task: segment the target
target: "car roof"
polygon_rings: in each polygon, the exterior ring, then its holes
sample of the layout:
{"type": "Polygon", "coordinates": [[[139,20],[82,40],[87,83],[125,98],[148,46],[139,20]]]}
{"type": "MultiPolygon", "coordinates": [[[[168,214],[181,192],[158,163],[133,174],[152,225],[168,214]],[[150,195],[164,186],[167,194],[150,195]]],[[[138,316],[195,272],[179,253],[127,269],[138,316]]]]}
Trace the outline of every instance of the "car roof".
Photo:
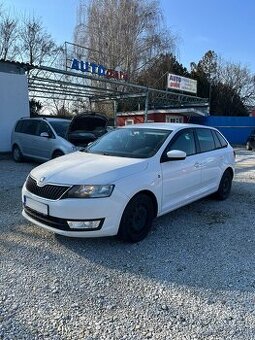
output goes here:
{"type": "Polygon", "coordinates": [[[56,118],[50,117],[48,118],[47,116],[46,120],[50,122],[61,121],[71,122],[71,119],[63,118],[56,118]]]}
{"type": "Polygon", "coordinates": [[[207,126],[195,124],[185,123],[163,123],[157,122],[159,123],[143,123],[128,125],[121,127],[124,128],[143,128],[162,129],[169,130],[173,131],[185,128],[199,128],[197,127],[204,128],[213,128],[207,126]]]}
{"type": "Polygon", "coordinates": [[[46,117],[39,116],[37,117],[22,117],[21,120],[42,120],[52,122],[57,121],[55,122],[59,121],[62,121],[71,122],[71,119],[65,118],[50,117],[46,117]]]}

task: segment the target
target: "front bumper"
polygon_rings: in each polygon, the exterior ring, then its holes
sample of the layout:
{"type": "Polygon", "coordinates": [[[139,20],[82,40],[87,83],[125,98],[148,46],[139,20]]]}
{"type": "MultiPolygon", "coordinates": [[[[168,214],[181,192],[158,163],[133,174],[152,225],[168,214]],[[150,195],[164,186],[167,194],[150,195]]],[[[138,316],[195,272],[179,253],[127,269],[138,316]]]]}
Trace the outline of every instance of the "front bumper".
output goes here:
{"type": "Polygon", "coordinates": [[[112,236],[117,234],[118,232],[119,225],[123,211],[128,201],[128,197],[122,194],[115,189],[110,197],[90,199],[70,199],[50,200],[36,196],[28,191],[24,184],[22,191],[23,210],[22,215],[31,222],[52,232],[66,236],[75,237],[93,237],[112,236]],[[67,221],[81,221],[84,220],[101,220],[98,228],[91,230],[70,228],[67,221]],[[38,202],[48,205],[48,214],[45,215],[33,209],[24,206],[24,197],[28,197],[38,202]]]}

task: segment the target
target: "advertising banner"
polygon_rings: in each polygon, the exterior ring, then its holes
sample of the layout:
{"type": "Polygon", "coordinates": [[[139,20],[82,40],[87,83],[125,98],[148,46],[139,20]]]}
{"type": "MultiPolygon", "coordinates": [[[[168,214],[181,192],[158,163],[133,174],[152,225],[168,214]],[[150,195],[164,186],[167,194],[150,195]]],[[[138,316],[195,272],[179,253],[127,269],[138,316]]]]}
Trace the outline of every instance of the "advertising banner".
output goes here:
{"type": "Polygon", "coordinates": [[[197,92],[197,81],[192,79],[176,75],[168,73],[167,84],[167,88],[181,91],[188,92],[196,94],[197,92]]]}

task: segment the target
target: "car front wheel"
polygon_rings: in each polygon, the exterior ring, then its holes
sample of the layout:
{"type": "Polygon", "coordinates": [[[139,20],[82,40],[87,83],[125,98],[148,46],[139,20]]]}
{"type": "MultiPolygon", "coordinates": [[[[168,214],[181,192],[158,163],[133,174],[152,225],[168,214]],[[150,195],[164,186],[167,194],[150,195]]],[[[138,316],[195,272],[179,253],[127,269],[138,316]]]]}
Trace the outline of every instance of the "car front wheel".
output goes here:
{"type": "Polygon", "coordinates": [[[126,242],[130,242],[134,243],[143,240],[147,235],[151,227],[153,218],[153,206],[152,201],[149,196],[143,194],[139,194],[134,196],[127,205],[123,213],[119,228],[118,237],[122,240],[126,242]]]}

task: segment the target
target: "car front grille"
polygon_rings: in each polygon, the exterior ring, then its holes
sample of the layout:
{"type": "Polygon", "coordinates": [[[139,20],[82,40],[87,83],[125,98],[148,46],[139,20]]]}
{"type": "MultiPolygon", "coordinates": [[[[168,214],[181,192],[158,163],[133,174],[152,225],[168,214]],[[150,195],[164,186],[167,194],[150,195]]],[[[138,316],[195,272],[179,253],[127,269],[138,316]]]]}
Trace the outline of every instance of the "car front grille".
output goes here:
{"type": "Polygon", "coordinates": [[[26,214],[37,221],[54,228],[61,230],[65,230],[69,231],[71,230],[68,225],[66,220],[59,218],[48,216],[41,214],[27,207],[24,207],[26,214]]]}
{"type": "Polygon", "coordinates": [[[29,176],[26,183],[26,189],[33,194],[40,197],[48,199],[55,200],[59,199],[70,187],[68,186],[60,186],[48,184],[44,186],[38,186],[36,180],[35,180],[30,176],[29,176]]]}

